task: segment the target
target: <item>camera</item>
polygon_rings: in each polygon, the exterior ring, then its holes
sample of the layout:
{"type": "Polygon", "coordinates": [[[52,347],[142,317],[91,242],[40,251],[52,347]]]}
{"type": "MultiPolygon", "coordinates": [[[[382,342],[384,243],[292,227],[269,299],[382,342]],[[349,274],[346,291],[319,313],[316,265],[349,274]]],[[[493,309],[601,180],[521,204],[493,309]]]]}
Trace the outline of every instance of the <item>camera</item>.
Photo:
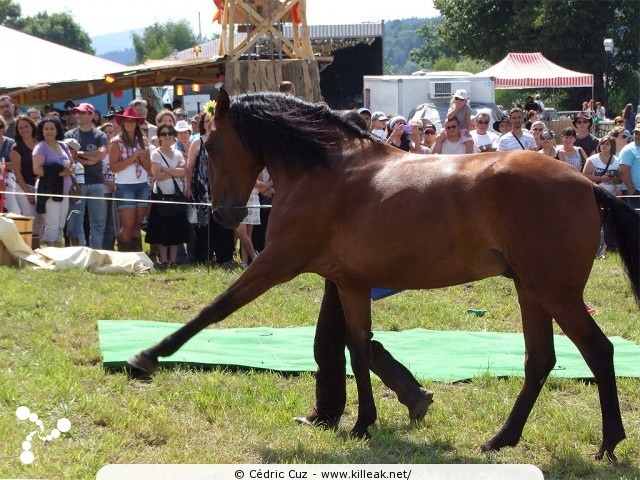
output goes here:
{"type": "Polygon", "coordinates": [[[407,134],[411,134],[413,133],[413,129],[411,125],[403,125],[402,128],[402,132],[407,134]]]}

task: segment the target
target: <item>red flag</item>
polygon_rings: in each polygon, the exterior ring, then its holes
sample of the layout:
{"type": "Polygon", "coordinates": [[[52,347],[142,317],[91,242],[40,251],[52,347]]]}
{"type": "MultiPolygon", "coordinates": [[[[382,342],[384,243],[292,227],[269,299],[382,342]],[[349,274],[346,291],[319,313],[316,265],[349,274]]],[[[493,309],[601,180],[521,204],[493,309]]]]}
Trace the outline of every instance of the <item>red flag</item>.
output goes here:
{"type": "Polygon", "coordinates": [[[224,0],[213,0],[215,7],[216,5],[217,11],[215,14],[212,19],[212,22],[221,21],[222,14],[224,7],[224,0]]]}
{"type": "Polygon", "coordinates": [[[301,24],[301,21],[299,9],[299,2],[296,2],[292,9],[292,17],[293,23],[297,24],[301,24]]]}

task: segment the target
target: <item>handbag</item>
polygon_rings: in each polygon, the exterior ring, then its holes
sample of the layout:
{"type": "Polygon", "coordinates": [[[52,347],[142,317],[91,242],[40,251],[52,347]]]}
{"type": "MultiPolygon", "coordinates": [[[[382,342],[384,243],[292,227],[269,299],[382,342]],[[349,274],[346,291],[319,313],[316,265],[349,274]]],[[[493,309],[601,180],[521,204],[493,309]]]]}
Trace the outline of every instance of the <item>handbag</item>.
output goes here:
{"type": "Polygon", "coordinates": [[[71,181],[72,181],[72,185],[68,193],[69,197],[69,204],[73,204],[77,203],[80,199],[76,197],[78,197],[82,195],[81,190],[81,186],[78,184],[74,175],[70,175],[71,181]]]}
{"type": "MultiPolygon", "coordinates": [[[[172,179],[175,189],[175,194],[164,194],[159,186],[156,183],[156,188],[158,192],[153,199],[171,202],[179,202],[177,203],[158,204],[158,212],[160,217],[164,218],[168,218],[186,214],[188,206],[184,194],[173,176],[172,179]]],[[[166,159],[162,153],[160,153],[168,168],[170,168],[166,159]]]]}

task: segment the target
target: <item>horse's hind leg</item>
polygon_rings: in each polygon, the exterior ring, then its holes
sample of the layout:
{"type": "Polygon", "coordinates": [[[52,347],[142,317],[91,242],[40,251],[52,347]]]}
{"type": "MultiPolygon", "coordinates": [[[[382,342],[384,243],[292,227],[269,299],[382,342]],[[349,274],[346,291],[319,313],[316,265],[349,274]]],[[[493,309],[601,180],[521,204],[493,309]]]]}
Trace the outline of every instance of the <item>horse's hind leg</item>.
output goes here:
{"type": "Polygon", "coordinates": [[[481,447],[482,451],[498,450],[506,446],[515,446],[521,437],[524,426],[548,375],[555,364],[555,356],[553,340],[552,317],[528,291],[527,292],[517,280],[515,280],[521,311],[526,352],[525,359],[525,375],[524,384],[519,394],[512,410],[507,420],[499,432],[495,435],[481,447]]]}
{"type": "Polygon", "coordinates": [[[312,424],[332,428],[338,425],[346,404],[346,359],[345,355],[346,335],[346,330],[344,313],[336,284],[329,280],[325,280],[325,287],[314,340],[314,357],[318,366],[316,373],[316,402],[311,412],[305,418],[295,418],[300,423],[312,424]]]}
{"type": "Polygon", "coordinates": [[[352,369],[356,380],[358,395],[358,417],[355,425],[351,431],[351,435],[357,438],[369,438],[368,427],[374,423],[377,417],[376,409],[374,401],[369,371],[371,363],[371,320],[370,289],[352,288],[339,285],[340,297],[344,311],[348,335],[349,349],[352,369]]]}
{"type": "Polygon", "coordinates": [[[552,313],[557,322],[567,336],[572,340],[579,350],[593,374],[598,388],[603,424],[602,430],[603,436],[602,442],[595,457],[599,460],[606,454],[608,459],[615,461],[614,450],[618,443],[626,437],[621,417],[614,368],[613,358],[614,350],[613,345],[597,325],[589,313],[585,310],[583,301],[581,297],[560,304],[552,313]]]}

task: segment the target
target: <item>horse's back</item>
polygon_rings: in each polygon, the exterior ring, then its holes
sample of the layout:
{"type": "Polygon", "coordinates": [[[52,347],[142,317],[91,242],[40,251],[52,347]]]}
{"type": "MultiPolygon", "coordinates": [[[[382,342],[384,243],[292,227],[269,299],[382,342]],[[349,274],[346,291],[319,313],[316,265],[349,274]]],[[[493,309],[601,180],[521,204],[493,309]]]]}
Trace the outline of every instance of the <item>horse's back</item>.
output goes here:
{"type": "Polygon", "coordinates": [[[581,278],[589,275],[588,257],[592,259],[598,242],[599,218],[591,184],[571,167],[534,152],[516,152],[456,156],[394,155],[390,158],[367,158],[349,168],[346,174],[334,180],[329,209],[334,225],[340,225],[340,230],[329,239],[336,257],[353,264],[355,276],[403,279],[398,283],[388,280],[378,286],[404,286],[410,288],[430,288],[466,282],[497,275],[518,275],[535,261],[546,268],[567,267],[573,262],[581,278]]]}

